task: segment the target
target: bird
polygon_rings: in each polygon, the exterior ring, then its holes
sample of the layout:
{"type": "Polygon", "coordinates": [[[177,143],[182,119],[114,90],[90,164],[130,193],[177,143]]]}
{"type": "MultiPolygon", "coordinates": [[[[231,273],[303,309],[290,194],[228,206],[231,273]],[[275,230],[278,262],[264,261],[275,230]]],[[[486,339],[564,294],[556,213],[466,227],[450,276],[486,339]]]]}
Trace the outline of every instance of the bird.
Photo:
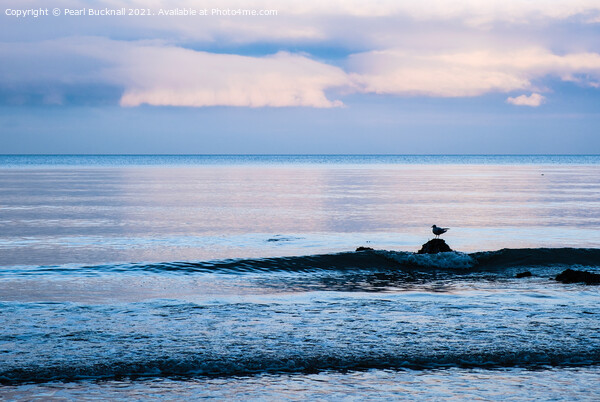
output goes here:
{"type": "Polygon", "coordinates": [[[444,228],[438,227],[435,225],[432,226],[432,232],[436,235],[436,239],[437,238],[442,234],[448,231],[450,229],[448,228],[444,228]]]}

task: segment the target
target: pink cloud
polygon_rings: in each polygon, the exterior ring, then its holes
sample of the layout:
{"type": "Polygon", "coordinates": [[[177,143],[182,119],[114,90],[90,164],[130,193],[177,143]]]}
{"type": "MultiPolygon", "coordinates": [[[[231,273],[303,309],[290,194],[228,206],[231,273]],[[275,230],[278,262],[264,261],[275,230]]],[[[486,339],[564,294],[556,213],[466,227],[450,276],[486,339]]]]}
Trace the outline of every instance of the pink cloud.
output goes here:
{"type": "Polygon", "coordinates": [[[519,106],[524,106],[537,107],[544,103],[546,99],[545,97],[537,93],[533,93],[529,96],[525,95],[521,95],[517,97],[508,97],[506,101],[508,103],[519,106]]]}

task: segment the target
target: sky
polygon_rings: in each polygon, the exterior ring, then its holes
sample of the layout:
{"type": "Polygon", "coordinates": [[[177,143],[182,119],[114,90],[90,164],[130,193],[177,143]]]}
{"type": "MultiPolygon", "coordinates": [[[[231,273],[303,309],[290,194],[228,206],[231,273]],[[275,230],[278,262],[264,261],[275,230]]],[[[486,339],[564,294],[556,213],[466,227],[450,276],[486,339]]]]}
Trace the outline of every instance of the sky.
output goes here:
{"type": "Polygon", "coordinates": [[[600,154],[600,2],[596,0],[429,0],[413,1],[391,0],[168,0],[0,0],[0,153],[185,154],[600,154]],[[131,15],[105,15],[122,11],[131,15]]]}

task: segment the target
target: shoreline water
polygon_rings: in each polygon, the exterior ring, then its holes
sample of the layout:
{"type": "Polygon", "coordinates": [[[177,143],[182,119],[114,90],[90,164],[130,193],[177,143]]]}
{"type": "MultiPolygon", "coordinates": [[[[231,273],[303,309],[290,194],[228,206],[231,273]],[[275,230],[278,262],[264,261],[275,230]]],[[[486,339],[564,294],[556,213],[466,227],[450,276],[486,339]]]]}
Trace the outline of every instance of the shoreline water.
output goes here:
{"type": "Polygon", "coordinates": [[[149,166],[139,166],[139,160],[120,161],[115,166],[75,165],[0,168],[0,312],[3,325],[0,346],[0,397],[11,399],[112,397],[140,399],[207,396],[223,399],[261,394],[274,399],[287,398],[288,390],[301,389],[302,395],[355,397],[361,387],[386,398],[415,395],[432,398],[473,396],[497,399],[517,390],[564,399],[586,399],[596,387],[600,355],[598,286],[559,283],[553,278],[567,268],[600,273],[600,244],[596,241],[600,215],[600,164],[575,164],[569,158],[546,165],[523,163],[491,164],[407,164],[357,163],[356,157],[339,157],[342,162],[297,163],[284,157],[276,163],[224,161],[217,164],[184,163],[176,166],[158,156],[149,166]],[[420,256],[414,253],[431,235],[431,224],[452,228],[444,237],[457,253],[420,256]],[[357,246],[368,246],[377,250],[354,252],[357,246]],[[515,274],[528,270],[532,276],[518,279],[515,274]]]}

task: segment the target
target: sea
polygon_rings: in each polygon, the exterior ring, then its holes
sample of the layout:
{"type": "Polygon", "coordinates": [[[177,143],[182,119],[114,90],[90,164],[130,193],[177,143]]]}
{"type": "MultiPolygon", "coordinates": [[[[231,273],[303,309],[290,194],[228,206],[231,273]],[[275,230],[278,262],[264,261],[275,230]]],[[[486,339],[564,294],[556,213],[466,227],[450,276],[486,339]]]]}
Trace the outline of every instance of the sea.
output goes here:
{"type": "Polygon", "coordinates": [[[5,155],[0,155],[0,399],[10,401],[119,400],[356,400],[599,400],[600,391],[600,285],[558,282],[555,277],[567,268],[600,274],[600,155],[5,155]],[[432,225],[451,228],[442,237],[454,251],[430,255],[415,253],[429,240],[432,225]]]}

